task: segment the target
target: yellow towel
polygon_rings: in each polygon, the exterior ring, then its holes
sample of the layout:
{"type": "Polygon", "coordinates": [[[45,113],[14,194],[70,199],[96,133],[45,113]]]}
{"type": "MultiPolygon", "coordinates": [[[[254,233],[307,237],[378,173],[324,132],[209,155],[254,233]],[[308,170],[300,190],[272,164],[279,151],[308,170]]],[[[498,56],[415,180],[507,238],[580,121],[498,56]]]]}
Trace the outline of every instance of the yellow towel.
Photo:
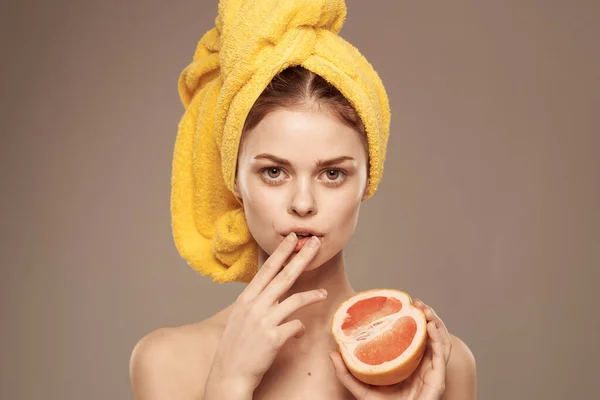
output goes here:
{"type": "Polygon", "coordinates": [[[220,0],[215,26],[200,39],[191,63],[182,71],[177,86],[185,110],[178,127],[173,159],[171,205],[173,235],[178,251],[192,268],[218,282],[249,282],[257,271],[258,248],[248,229],[242,207],[233,194],[238,148],[245,119],[255,101],[274,76],[289,66],[299,65],[319,75],[335,86],[354,106],[365,126],[369,146],[370,178],[367,196],[372,197],[382,176],[390,123],[389,101],[378,74],[358,50],[338,35],[346,18],[346,6],[344,0],[220,0]]]}

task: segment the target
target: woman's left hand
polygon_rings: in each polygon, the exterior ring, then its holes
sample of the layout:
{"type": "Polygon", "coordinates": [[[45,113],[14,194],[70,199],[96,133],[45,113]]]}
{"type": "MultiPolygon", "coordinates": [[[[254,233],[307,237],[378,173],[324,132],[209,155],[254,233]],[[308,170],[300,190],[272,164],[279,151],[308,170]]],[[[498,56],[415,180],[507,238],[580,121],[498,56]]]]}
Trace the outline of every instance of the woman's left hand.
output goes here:
{"type": "Polygon", "coordinates": [[[415,300],[413,304],[424,312],[427,320],[428,343],[427,348],[419,365],[412,375],[404,381],[396,385],[388,386],[374,386],[366,384],[356,379],[348,370],[339,352],[330,352],[330,357],[334,365],[338,379],[358,400],[440,400],[445,390],[446,367],[449,360],[452,346],[450,336],[443,322],[432,309],[419,300],[415,300]]]}

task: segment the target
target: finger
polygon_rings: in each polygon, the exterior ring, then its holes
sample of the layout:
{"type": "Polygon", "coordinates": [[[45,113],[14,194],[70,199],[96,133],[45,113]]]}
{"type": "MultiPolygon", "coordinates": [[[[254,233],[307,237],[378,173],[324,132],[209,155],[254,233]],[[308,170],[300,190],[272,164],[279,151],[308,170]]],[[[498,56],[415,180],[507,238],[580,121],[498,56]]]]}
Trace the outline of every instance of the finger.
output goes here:
{"type": "Polygon", "coordinates": [[[300,309],[314,303],[325,300],[327,296],[327,292],[323,289],[312,290],[304,292],[296,293],[286,299],[275,306],[272,312],[269,316],[270,324],[278,325],[287,317],[300,309]]]}
{"type": "Polygon", "coordinates": [[[432,368],[443,377],[445,376],[446,367],[446,363],[443,344],[442,340],[442,336],[435,324],[432,320],[427,327],[428,331],[431,342],[432,356],[432,368]]]}
{"type": "Polygon", "coordinates": [[[441,337],[441,341],[443,348],[444,359],[446,363],[449,361],[452,345],[451,338],[446,326],[442,319],[438,316],[433,308],[429,307],[428,308],[427,312],[431,314],[432,318],[435,323],[441,337]]]}
{"type": "Polygon", "coordinates": [[[446,326],[442,319],[439,317],[433,308],[429,307],[429,311],[433,314],[436,325],[441,336],[441,339],[444,351],[444,359],[446,363],[448,363],[450,356],[452,348],[452,343],[450,335],[446,326]]]}
{"type": "Polygon", "coordinates": [[[414,374],[418,375],[419,376],[424,376],[427,370],[431,368],[432,360],[432,353],[431,342],[432,341],[428,340],[424,354],[419,364],[417,369],[414,374]]]}
{"type": "Polygon", "coordinates": [[[441,335],[444,351],[444,357],[446,364],[449,360],[452,346],[451,338],[446,326],[443,321],[432,308],[424,303],[420,299],[416,299],[414,304],[421,309],[424,313],[426,317],[427,321],[434,321],[441,335]]]}
{"type": "Polygon", "coordinates": [[[305,326],[301,321],[296,319],[285,323],[277,327],[276,332],[274,339],[275,343],[273,343],[275,347],[279,348],[285,344],[289,339],[293,337],[299,338],[304,335],[305,330],[305,326]]]}
{"type": "Polygon", "coordinates": [[[447,364],[450,359],[450,354],[452,351],[452,338],[450,337],[450,333],[444,322],[437,314],[433,308],[429,307],[429,308],[435,317],[435,322],[442,337],[442,342],[444,346],[444,358],[447,364]]]}
{"type": "Polygon", "coordinates": [[[287,259],[293,252],[297,242],[297,238],[296,234],[292,232],[283,240],[259,270],[255,276],[240,295],[239,297],[246,300],[253,300],[268,285],[279,272],[287,259]]]}
{"type": "Polygon", "coordinates": [[[306,266],[313,258],[316,254],[320,245],[320,240],[314,235],[302,248],[298,254],[274,277],[261,294],[262,299],[269,304],[274,304],[294,283],[302,273],[306,266]]]}
{"type": "Polygon", "coordinates": [[[352,375],[347,368],[339,352],[330,352],[329,356],[333,364],[335,371],[337,377],[344,386],[354,395],[356,399],[361,400],[365,398],[369,390],[369,386],[361,382],[352,375]]]}
{"type": "Polygon", "coordinates": [[[418,374],[423,381],[423,385],[417,397],[417,400],[439,399],[445,388],[445,363],[443,357],[443,352],[440,352],[441,342],[440,335],[433,321],[431,321],[427,324],[428,340],[427,349],[418,370],[418,374]]]}
{"type": "Polygon", "coordinates": [[[427,324],[427,328],[429,337],[428,356],[432,358],[427,364],[422,373],[423,385],[417,398],[418,400],[439,399],[444,392],[445,388],[445,383],[446,365],[443,353],[443,346],[441,340],[441,335],[433,320],[427,324]]]}

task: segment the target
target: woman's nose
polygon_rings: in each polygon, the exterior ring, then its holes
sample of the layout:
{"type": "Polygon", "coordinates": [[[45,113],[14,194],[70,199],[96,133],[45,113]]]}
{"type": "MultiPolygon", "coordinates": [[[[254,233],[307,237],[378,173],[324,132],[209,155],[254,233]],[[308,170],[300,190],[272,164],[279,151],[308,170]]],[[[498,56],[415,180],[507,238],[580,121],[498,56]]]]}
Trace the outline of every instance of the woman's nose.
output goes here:
{"type": "Polygon", "coordinates": [[[293,194],[287,211],[291,214],[295,214],[301,217],[318,214],[317,205],[315,199],[310,183],[306,182],[298,182],[298,183],[293,194]]]}

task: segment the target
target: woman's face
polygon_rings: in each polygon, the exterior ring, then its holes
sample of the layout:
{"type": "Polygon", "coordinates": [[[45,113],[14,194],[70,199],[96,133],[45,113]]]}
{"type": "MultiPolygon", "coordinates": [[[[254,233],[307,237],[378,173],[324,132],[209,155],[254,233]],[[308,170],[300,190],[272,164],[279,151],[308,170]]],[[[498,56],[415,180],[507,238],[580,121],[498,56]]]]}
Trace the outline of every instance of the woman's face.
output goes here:
{"type": "MultiPolygon", "coordinates": [[[[241,199],[250,231],[260,247],[270,255],[290,232],[304,232],[320,236],[321,246],[317,255],[305,270],[314,269],[329,260],[341,251],[355,230],[361,202],[364,198],[367,185],[367,154],[363,140],[358,132],[340,122],[327,112],[299,108],[294,110],[280,109],[268,113],[255,128],[245,133],[239,149],[235,196],[241,199]]],[[[296,252],[306,240],[301,240],[296,252]]]]}

